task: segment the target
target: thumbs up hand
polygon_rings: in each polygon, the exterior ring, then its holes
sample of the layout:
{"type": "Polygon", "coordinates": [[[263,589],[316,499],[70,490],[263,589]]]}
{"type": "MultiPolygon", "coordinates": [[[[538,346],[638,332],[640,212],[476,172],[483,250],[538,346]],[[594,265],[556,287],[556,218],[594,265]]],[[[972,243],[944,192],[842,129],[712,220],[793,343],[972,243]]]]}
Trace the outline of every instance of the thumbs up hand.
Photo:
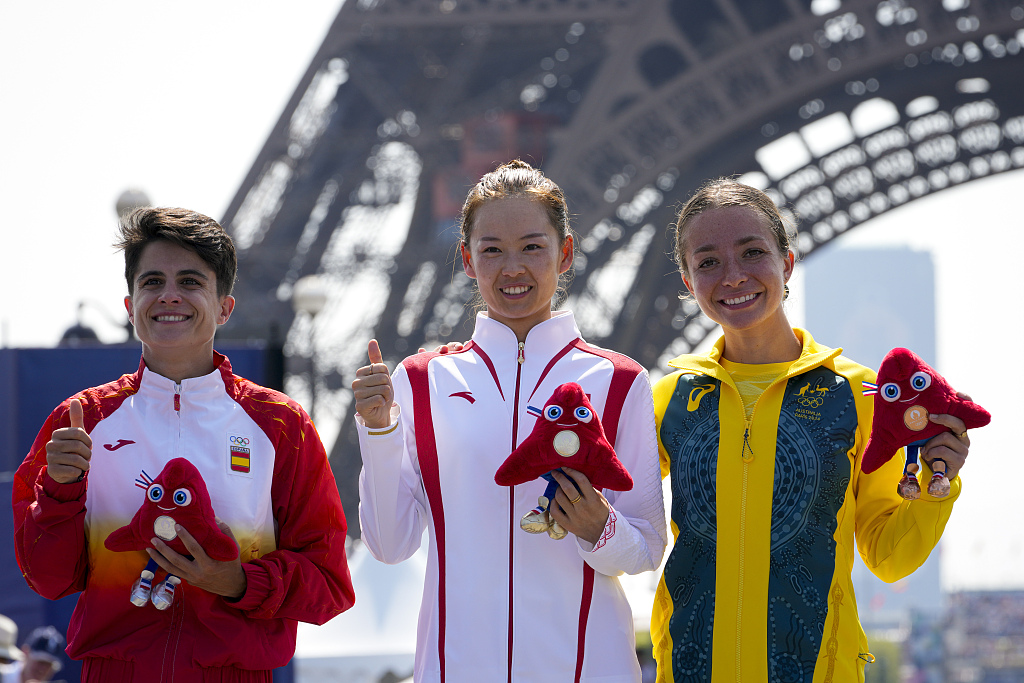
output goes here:
{"type": "Polygon", "coordinates": [[[92,443],[91,438],[84,428],[84,413],[80,399],[71,399],[69,406],[69,414],[71,426],[54,430],[49,441],[46,445],[47,473],[55,481],[62,484],[78,481],[89,468],[92,443]]]}
{"type": "Polygon", "coordinates": [[[393,404],[394,394],[391,378],[380,351],[378,343],[375,339],[368,343],[368,357],[370,364],[356,370],[356,378],[352,384],[357,412],[362,418],[367,427],[374,429],[381,429],[391,424],[390,409],[393,404]]]}

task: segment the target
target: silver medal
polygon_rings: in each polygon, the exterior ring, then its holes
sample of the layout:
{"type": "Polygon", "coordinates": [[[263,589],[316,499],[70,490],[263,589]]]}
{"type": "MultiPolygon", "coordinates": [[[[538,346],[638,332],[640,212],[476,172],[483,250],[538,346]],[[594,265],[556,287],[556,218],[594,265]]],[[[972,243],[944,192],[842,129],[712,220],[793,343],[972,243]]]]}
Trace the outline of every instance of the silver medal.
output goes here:
{"type": "Polygon", "coordinates": [[[169,516],[163,515],[154,520],[154,533],[160,538],[165,541],[169,541],[173,539],[177,536],[175,528],[175,520],[169,516]]]}

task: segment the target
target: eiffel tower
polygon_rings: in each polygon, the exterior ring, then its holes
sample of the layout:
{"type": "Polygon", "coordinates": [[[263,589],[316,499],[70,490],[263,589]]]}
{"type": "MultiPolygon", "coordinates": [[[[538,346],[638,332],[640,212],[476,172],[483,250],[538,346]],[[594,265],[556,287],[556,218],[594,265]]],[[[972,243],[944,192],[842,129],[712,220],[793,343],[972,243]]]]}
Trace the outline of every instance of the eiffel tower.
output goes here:
{"type": "Polygon", "coordinates": [[[221,338],[266,339],[282,332],[290,369],[285,389],[299,399],[317,395],[315,419],[329,450],[346,511],[355,520],[359,463],[348,384],[365,357],[366,340],[376,336],[389,365],[420,348],[470,336],[474,291],[456,259],[456,216],[467,191],[481,174],[516,156],[539,166],[566,191],[580,248],[567,301],[588,341],[619,350],[654,369],[700,343],[716,326],[690,301],[679,299],[682,284],[670,259],[673,212],[705,178],[732,174],[764,189],[794,217],[802,256],[876,216],[935,192],[1024,166],[1024,2],[1013,0],[347,0],[223,218],[239,249],[238,307],[221,338]],[[328,304],[316,317],[294,314],[290,301],[297,280],[315,273],[327,284],[328,304]]]}

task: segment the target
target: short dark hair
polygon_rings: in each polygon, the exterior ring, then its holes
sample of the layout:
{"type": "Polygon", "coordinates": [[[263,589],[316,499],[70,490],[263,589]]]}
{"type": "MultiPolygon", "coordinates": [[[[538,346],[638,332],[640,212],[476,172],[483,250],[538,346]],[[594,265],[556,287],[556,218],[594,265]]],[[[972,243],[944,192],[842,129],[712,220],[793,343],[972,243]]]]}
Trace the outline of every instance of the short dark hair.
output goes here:
{"type": "Polygon", "coordinates": [[[231,294],[236,277],[237,257],[232,239],[217,221],[197,212],[181,208],[166,208],[142,207],[130,211],[122,215],[119,222],[119,239],[114,246],[125,253],[125,275],[129,294],[133,294],[133,282],[143,250],[150,243],[163,240],[195,252],[215,273],[218,295],[222,297],[231,294]]]}

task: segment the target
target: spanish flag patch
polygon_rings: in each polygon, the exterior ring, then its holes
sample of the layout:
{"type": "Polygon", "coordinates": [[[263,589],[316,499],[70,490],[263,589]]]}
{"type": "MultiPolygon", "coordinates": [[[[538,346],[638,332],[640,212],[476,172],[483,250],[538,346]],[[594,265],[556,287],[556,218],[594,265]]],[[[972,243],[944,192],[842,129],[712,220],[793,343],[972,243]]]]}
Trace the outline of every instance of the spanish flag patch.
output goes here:
{"type": "Polygon", "coordinates": [[[249,446],[250,440],[244,437],[233,436],[229,438],[230,446],[230,469],[235,472],[246,473],[250,473],[250,450],[249,446]]]}

